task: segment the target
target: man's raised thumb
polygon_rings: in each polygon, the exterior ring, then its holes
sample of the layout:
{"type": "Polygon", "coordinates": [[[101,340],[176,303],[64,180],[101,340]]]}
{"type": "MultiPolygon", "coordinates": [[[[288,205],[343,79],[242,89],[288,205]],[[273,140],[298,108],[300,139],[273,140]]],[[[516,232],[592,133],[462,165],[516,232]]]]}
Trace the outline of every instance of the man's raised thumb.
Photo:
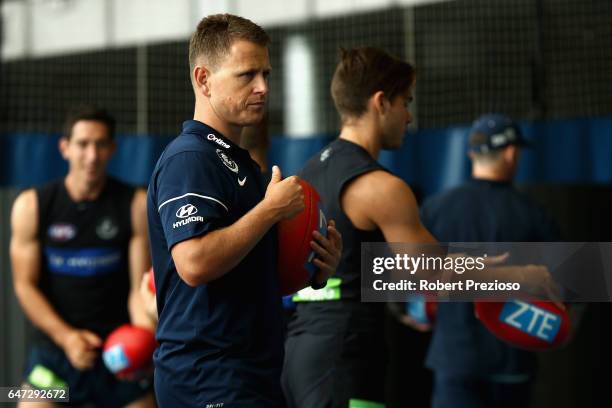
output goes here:
{"type": "Polygon", "coordinates": [[[272,168],[272,171],[271,182],[276,183],[280,182],[282,178],[281,172],[280,168],[276,165],[275,164],[272,168]]]}

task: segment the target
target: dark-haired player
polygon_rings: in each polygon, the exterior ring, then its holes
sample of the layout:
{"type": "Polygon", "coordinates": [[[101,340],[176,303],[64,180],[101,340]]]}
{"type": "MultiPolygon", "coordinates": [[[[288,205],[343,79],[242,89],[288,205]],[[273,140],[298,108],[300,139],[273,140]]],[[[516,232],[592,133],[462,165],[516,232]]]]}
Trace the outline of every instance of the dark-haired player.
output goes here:
{"type": "Polygon", "coordinates": [[[324,199],[327,215],[337,221],[337,227],[342,234],[344,250],[337,270],[324,289],[325,299],[319,293],[311,299],[307,290],[300,292],[296,315],[289,327],[283,376],[283,387],[290,407],[383,407],[387,353],[384,332],[384,303],[361,303],[361,243],[379,241],[433,243],[437,242],[420,223],[416,201],[410,188],[402,180],[385,169],[377,160],[381,149],[396,149],[400,147],[411,116],[408,107],[411,100],[414,77],[413,66],[378,49],[368,47],[343,51],[331,84],[331,92],[342,122],[340,136],[307,162],[300,175],[314,185],[324,199]]]}
{"type": "MultiPolygon", "coordinates": [[[[101,346],[107,335],[118,326],[127,322],[152,329],[155,325],[147,317],[138,293],[142,274],[150,265],[147,238],[146,211],[146,194],[107,175],[106,167],[115,149],[113,137],[115,122],[106,111],[90,106],[78,106],[68,115],[63,136],[60,140],[60,151],[70,168],[64,178],[35,189],[28,189],[19,195],[14,204],[11,218],[12,232],[10,248],[15,292],[20,303],[35,329],[34,340],[25,374],[25,384],[38,389],[69,387],[70,403],[92,403],[102,406],[150,407],[155,405],[149,381],[119,381],[106,368],[101,358],[101,346]]],[[[38,407],[53,404],[41,402],[33,403],[22,401],[21,406],[33,404],[38,407]]]]}

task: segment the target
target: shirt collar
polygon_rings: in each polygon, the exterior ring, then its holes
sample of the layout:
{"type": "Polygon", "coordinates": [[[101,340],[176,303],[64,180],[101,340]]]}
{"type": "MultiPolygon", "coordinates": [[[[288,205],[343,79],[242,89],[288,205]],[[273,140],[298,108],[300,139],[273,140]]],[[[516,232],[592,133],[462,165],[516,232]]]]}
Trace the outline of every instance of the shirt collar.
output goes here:
{"type": "Polygon", "coordinates": [[[183,133],[188,133],[198,135],[204,142],[211,143],[218,148],[246,158],[251,159],[248,151],[242,148],[226,137],[221,133],[205,123],[195,120],[188,120],[183,122],[183,133]]]}
{"type": "Polygon", "coordinates": [[[508,180],[504,181],[497,180],[483,179],[471,178],[470,181],[472,184],[479,185],[485,185],[491,187],[503,187],[510,186],[513,184],[512,180],[508,180]]]}

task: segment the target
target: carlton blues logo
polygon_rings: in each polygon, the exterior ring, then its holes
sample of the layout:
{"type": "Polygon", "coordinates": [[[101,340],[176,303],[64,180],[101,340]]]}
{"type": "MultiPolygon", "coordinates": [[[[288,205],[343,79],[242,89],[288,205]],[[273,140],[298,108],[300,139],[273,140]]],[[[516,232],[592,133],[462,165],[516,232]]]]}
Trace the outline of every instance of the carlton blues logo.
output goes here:
{"type": "Polygon", "coordinates": [[[105,240],[109,240],[115,238],[119,232],[119,228],[117,223],[110,217],[105,217],[96,225],[96,233],[101,239],[105,240]]]}
{"type": "Polygon", "coordinates": [[[238,173],[239,169],[238,166],[235,161],[232,160],[226,153],[219,149],[217,149],[216,152],[218,156],[222,161],[225,166],[235,173],[238,173]]]}

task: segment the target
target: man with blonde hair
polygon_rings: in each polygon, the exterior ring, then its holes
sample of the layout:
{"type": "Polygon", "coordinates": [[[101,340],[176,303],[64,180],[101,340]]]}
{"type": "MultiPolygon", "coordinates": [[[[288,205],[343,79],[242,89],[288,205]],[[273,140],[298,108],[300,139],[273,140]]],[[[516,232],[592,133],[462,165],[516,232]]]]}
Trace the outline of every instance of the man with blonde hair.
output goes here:
{"type": "MultiPolygon", "coordinates": [[[[298,214],[304,207],[302,190],[296,176],[281,180],[280,169],[275,166],[268,187],[263,184],[260,169],[245,150],[239,147],[242,128],[259,123],[264,115],[270,69],[268,50],[269,38],[263,29],[247,19],[226,14],[208,16],[201,21],[191,39],[189,52],[191,79],[195,95],[194,119],[184,122],[182,133],[168,145],[158,161],[150,182],[147,209],[159,315],[157,336],[159,347],[155,355],[155,391],[161,407],[279,407],[284,405],[280,384],[280,376],[283,354],[282,309],[276,265],[277,245],[274,224],[298,214]]],[[[320,269],[312,284],[323,284],[338,264],[341,240],[333,226],[328,228],[328,237],[315,233],[311,245],[317,254],[315,263],[320,269]]]]}

